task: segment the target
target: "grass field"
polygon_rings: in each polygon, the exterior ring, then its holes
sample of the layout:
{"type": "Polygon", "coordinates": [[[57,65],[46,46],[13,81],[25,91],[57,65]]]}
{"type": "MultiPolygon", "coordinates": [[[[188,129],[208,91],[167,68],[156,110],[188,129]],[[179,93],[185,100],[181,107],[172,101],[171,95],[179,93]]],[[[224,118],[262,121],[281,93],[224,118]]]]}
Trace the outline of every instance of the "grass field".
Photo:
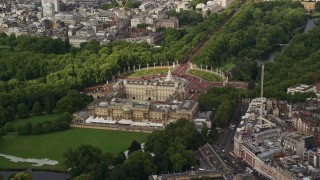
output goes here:
{"type": "Polygon", "coordinates": [[[127,76],[130,77],[137,77],[148,76],[156,74],[166,73],[168,72],[168,68],[155,68],[155,69],[152,67],[151,66],[148,70],[146,69],[140,70],[132,73],[127,76]]]}
{"type": "MultiPolygon", "coordinates": [[[[127,149],[133,140],[135,140],[141,143],[146,141],[148,134],[144,133],[119,131],[78,128],[71,128],[70,130],[34,136],[29,136],[9,135],[5,136],[0,139],[0,153],[25,158],[35,158],[39,159],[46,158],[59,161],[59,165],[53,166],[39,167],[42,168],[56,170],[63,170],[64,168],[61,164],[63,161],[63,155],[67,150],[69,148],[75,148],[83,144],[89,144],[99,148],[105,153],[106,152],[116,154],[127,149]]],[[[0,169],[21,168],[27,168],[32,165],[29,163],[14,163],[1,157],[0,158],[0,169]]]]}
{"type": "Polygon", "coordinates": [[[42,116],[34,116],[24,119],[18,119],[14,121],[13,122],[14,127],[16,128],[22,124],[26,122],[30,122],[33,123],[37,122],[52,121],[59,117],[61,115],[57,113],[53,113],[55,114],[45,114],[42,116]]]}
{"type": "Polygon", "coordinates": [[[320,12],[313,12],[312,15],[314,18],[319,18],[320,16],[320,12]]]}
{"type": "Polygon", "coordinates": [[[203,71],[201,70],[191,69],[193,70],[189,70],[188,73],[192,75],[196,76],[203,80],[213,82],[221,82],[222,80],[222,78],[212,73],[203,71]]]}

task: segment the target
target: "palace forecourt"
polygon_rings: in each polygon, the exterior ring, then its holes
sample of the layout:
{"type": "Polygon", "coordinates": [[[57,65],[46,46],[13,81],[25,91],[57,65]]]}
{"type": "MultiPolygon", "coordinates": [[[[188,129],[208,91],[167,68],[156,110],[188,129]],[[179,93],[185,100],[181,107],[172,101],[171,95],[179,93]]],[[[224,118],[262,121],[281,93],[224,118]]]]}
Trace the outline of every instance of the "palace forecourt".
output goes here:
{"type": "Polygon", "coordinates": [[[185,118],[192,122],[199,109],[199,104],[195,101],[186,99],[189,89],[188,79],[173,77],[169,68],[168,76],[161,78],[157,78],[149,80],[125,79],[118,79],[113,85],[113,91],[90,104],[87,111],[82,111],[72,122],[76,124],[96,126],[109,126],[107,127],[146,130],[163,129],[168,123],[173,122],[180,118],[185,118]]]}

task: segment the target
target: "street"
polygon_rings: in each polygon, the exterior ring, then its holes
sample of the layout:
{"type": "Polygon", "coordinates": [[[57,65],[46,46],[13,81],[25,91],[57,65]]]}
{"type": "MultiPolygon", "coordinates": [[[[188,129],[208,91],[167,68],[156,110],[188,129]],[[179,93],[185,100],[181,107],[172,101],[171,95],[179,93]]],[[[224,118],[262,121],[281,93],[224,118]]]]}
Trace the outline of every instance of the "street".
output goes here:
{"type": "Polygon", "coordinates": [[[246,168],[246,167],[242,161],[238,158],[232,155],[233,147],[233,140],[235,132],[241,121],[241,117],[245,114],[248,107],[248,103],[239,103],[234,114],[233,118],[230,123],[230,125],[234,124],[234,128],[230,128],[230,126],[226,127],[220,136],[220,138],[216,142],[213,147],[214,147],[219,155],[224,161],[228,166],[232,167],[235,171],[235,173],[240,173],[245,172],[246,168]]]}

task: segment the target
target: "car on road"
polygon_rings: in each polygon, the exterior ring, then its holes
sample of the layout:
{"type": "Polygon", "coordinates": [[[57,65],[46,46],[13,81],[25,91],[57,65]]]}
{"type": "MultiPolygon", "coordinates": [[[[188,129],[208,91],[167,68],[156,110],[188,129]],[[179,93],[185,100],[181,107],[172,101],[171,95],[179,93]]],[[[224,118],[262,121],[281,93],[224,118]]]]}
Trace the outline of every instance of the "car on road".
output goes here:
{"type": "Polygon", "coordinates": [[[235,125],[236,124],[231,124],[229,128],[232,130],[234,129],[235,125]]]}

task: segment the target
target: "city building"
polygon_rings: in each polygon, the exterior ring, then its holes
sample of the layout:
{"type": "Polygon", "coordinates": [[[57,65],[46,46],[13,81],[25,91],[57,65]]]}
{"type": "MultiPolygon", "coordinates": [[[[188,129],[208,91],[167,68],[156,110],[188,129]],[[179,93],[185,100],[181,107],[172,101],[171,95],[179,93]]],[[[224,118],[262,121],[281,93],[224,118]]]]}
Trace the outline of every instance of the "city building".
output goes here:
{"type": "Polygon", "coordinates": [[[171,17],[168,19],[162,19],[158,20],[156,24],[156,28],[179,28],[179,20],[175,17],[171,17]]]}
{"type": "Polygon", "coordinates": [[[318,148],[312,148],[314,149],[310,149],[306,151],[305,150],[304,157],[304,162],[306,162],[311,165],[315,168],[320,168],[320,149],[318,148]]]}
{"type": "Polygon", "coordinates": [[[313,161],[317,158],[312,152],[306,153],[307,150],[314,147],[314,137],[308,134],[302,134],[290,132],[283,132],[281,127],[270,121],[264,118],[266,114],[270,113],[267,109],[274,106],[273,100],[268,102],[265,98],[254,98],[250,103],[247,112],[242,118],[239,126],[236,131],[234,138],[234,147],[233,152],[236,156],[241,158],[257,173],[271,180],[295,180],[317,176],[317,169],[313,168],[314,167],[309,168],[308,165],[302,164],[305,161],[313,161]],[[309,159],[304,159],[309,155],[309,159]]]}
{"type": "Polygon", "coordinates": [[[169,102],[173,100],[184,101],[188,92],[188,80],[181,78],[173,78],[170,69],[169,70],[168,75],[164,78],[158,78],[150,80],[128,80],[130,79],[119,80],[115,83],[113,88],[124,92],[126,98],[130,99],[147,100],[160,101],[164,101],[169,102]]]}
{"type": "Polygon", "coordinates": [[[212,111],[207,111],[203,112],[198,112],[195,117],[194,120],[194,124],[196,129],[200,132],[203,128],[204,127],[206,127],[210,129],[212,127],[213,113],[212,111]]]}
{"type": "Polygon", "coordinates": [[[140,24],[144,23],[144,18],[142,17],[135,17],[131,19],[131,27],[134,28],[132,27],[137,27],[138,24],[140,24]]]}
{"type": "Polygon", "coordinates": [[[56,19],[54,20],[59,20],[63,22],[67,25],[76,25],[80,23],[83,18],[80,15],[76,14],[61,13],[57,13],[54,18],[56,19]]]}
{"type": "Polygon", "coordinates": [[[184,10],[188,10],[192,9],[191,3],[189,2],[182,2],[178,4],[176,8],[176,12],[180,12],[184,10]]]}
{"type": "Polygon", "coordinates": [[[154,3],[152,2],[148,2],[141,4],[139,7],[139,9],[143,12],[149,11],[153,6],[154,8],[154,3]]]}
{"type": "Polygon", "coordinates": [[[320,146],[320,111],[317,109],[313,110],[295,112],[293,116],[292,123],[293,126],[298,133],[308,135],[313,135],[315,140],[315,144],[319,146],[320,146]]]}
{"type": "Polygon", "coordinates": [[[310,149],[314,148],[314,137],[310,135],[305,135],[299,134],[292,132],[285,132],[287,133],[283,133],[283,137],[281,139],[281,145],[285,151],[288,151],[299,156],[300,157],[300,161],[303,161],[304,153],[305,149],[310,149]]]}
{"type": "MultiPolygon", "coordinates": [[[[150,80],[134,80],[126,79],[116,81],[113,85],[113,90],[105,96],[99,98],[93,103],[88,106],[88,115],[83,112],[72,121],[77,124],[95,125],[99,125],[115,127],[121,127],[125,126],[127,128],[141,130],[141,129],[148,130],[163,128],[169,123],[181,118],[184,118],[192,122],[197,114],[199,107],[198,103],[193,100],[186,100],[185,97],[188,92],[188,82],[186,79],[178,78],[173,78],[170,69],[169,70],[167,76],[163,78],[157,78],[150,80]]],[[[207,113],[203,113],[197,116],[206,118],[205,120],[212,117],[212,112],[207,113]]]]}
{"type": "Polygon", "coordinates": [[[315,109],[320,109],[320,98],[307,98],[305,102],[306,102],[306,107],[304,107],[308,110],[315,109]]]}
{"type": "Polygon", "coordinates": [[[105,22],[114,21],[115,19],[115,14],[112,12],[110,12],[102,11],[97,14],[97,19],[100,21],[105,22]]]}
{"type": "Polygon", "coordinates": [[[42,5],[43,9],[43,16],[44,18],[53,19],[55,15],[54,4],[52,3],[46,3],[42,5]]]}
{"type": "Polygon", "coordinates": [[[317,95],[318,96],[319,96],[320,86],[318,82],[317,85],[313,85],[299,84],[294,85],[288,88],[287,89],[287,93],[289,93],[293,94],[297,92],[301,93],[312,92],[316,93],[317,95]]]}
{"type": "Polygon", "coordinates": [[[41,0],[41,4],[43,8],[44,6],[44,5],[48,3],[52,3],[54,7],[54,12],[59,12],[60,10],[60,4],[61,4],[60,0],[41,0]]]}
{"type": "Polygon", "coordinates": [[[81,43],[88,42],[96,38],[94,37],[96,36],[92,35],[84,36],[86,35],[75,35],[70,37],[69,36],[69,41],[70,45],[74,46],[75,47],[80,47],[81,43]]]}
{"type": "Polygon", "coordinates": [[[305,10],[310,11],[314,11],[315,9],[316,1],[303,1],[300,3],[304,6],[305,10]]]}
{"type": "Polygon", "coordinates": [[[222,7],[225,8],[229,6],[230,4],[234,2],[234,0],[219,0],[222,7]]]}
{"type": "Polygon", "coordinates": [[[188,100],[181,102],[175,102],[167,104],[159,104],[155,102],[134,100],[119,98],[113,98],[110,100],[106,99],[100,102],[89,107],[90,116],[95,117],[101,117],[105,119],[109,119],[118,121],[123,119],[130,120],[134,122],[149,122],[165,124],[171,120],[176,120],[180,118],[185,118],[192,121],[194,116],[198,110],[198,103],[192,100],[188,100]]]}

